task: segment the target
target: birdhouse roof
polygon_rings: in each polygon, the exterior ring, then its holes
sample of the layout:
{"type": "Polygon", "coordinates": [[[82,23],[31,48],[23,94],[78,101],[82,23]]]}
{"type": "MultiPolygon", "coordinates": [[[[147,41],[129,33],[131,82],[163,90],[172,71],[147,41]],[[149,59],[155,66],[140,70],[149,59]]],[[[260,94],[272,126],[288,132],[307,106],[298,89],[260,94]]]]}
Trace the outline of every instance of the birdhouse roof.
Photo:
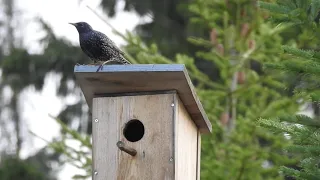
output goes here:
{"type": "Polygon", "coordinates": [[[80,86],[90,109],[92,106],[92,99],[95,97],[108,96],[112,96],[112,94],[129,93],[176,90],[181,100],[193,121],[194,121],[201,133],[210,133],[212,130],[212,126],[204,110],[202,105],[197,96],[193,85],[188,74],[186,67],[182,64],[131,64],[129,65],[105,65],[101,71],[97,72],[98,66],[90,65],[76,65],[74,71],[77,82],[80,86]]]}

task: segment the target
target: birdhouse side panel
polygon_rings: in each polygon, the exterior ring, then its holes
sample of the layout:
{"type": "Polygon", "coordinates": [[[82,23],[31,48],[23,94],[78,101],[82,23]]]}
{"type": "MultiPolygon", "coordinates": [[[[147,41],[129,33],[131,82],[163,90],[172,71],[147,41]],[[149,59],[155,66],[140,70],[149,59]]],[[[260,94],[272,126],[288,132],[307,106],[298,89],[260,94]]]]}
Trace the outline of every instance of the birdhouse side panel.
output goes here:
{"type": "Polygon", "coordinates": [[[175,131],[175,149],[176,147],[175,156],[175,176],[177,180],[198,180],[198,171],[200,159],[198,159],[200,153],[198,149],[199,143],[199,138],[200,134],[198,129],[194,122],[189,115],[185,108],[183,104],[177,94],[177,109],[175,131]]]}

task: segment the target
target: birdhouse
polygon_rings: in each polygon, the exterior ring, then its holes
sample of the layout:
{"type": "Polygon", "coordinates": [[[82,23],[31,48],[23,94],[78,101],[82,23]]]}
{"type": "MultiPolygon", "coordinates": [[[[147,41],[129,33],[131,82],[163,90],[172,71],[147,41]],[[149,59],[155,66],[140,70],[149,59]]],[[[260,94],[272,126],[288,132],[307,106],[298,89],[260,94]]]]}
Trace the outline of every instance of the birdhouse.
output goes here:
{"type": "Polygon", "coordinates": [[[105,65],[101,71],[96,72],[98,66],[83,65],[75,66],[75,76],[92,113],[93,163],[93,180],[200,180],[200,166],[201,134],[210,133],[212,129],[211,125],[198,98],[184,65],[180,64],[134,65],[129,65],[105,65]]]}

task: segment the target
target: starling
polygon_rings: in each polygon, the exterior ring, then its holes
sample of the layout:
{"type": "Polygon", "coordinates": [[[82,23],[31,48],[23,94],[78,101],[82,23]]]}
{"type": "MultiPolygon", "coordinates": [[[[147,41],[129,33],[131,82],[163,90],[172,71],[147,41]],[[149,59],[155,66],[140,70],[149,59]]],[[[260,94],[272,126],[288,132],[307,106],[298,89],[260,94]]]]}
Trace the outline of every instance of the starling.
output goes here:
{"type": "Polygon", "coordinates": [[[98,31],[94,30],[93,29],[88,23],[84,22],[80,22],[76,23],[68,23],[76,27],[77,30],[79,34],[79,38],[80,46],[82,50],[95,64],[103,62],[99,67],[97,71],[97,72],[102,68],[104,64],[132,64],[124,58],[124,52],[119,49],[114,43],[113,41],[109,39],[106,35],[98,31]]]}

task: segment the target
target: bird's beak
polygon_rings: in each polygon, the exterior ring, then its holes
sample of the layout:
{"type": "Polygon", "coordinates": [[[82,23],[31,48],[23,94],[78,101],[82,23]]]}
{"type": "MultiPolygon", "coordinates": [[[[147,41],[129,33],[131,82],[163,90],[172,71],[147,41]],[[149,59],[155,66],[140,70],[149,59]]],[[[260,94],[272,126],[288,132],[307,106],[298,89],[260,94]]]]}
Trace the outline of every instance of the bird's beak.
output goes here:
{"type": "Polygon", "coordinates": [[[68,23],[74,26],[76,26],[76,23],[68,23]]]}

